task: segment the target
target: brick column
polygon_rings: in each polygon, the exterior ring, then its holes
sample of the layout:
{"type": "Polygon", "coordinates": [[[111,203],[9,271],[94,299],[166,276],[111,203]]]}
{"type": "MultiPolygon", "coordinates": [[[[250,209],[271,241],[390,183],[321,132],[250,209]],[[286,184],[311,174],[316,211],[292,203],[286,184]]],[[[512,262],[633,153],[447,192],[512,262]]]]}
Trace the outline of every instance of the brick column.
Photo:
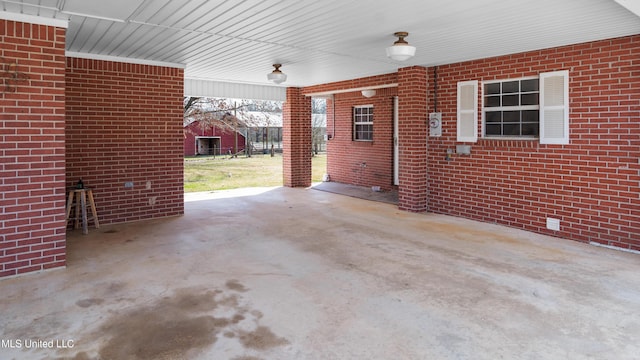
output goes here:
{"type": "Polygon", "coordinates": [[[0,19],[0,104],[0,277],[11,276],[65,266],[66,259],[65,222],[65,44],[66,28],[0,19]]]}
{"type": "Polygon", "coordinates": [[[399,209],[414,212],[422,212],[427,210],[427,101],[427,68],[414,66],[399,69],[398,74],[399,118],[398,136],[399,148],[399,209]]]}
{"type": "Polygon", "coordinates": [[[286,99],[283,109],[283,167],[284,185],[290,187],[307,187],[311,185],[311,156],[312,146],[311,141],[312,137],[311,124],[311,98],[303,95],[300,88],[287,88],[286,99]]]}

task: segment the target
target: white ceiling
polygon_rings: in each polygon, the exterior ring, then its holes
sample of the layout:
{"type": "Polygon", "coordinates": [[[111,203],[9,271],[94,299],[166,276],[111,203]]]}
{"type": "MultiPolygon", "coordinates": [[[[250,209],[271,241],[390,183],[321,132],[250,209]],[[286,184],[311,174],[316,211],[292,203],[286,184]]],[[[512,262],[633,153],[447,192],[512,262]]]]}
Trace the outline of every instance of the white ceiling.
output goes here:
{"type": "Polygon", "coordinates": [[[184,64],[186,78],[268,85],[266,74],[272,70],[272,63],[283,63],[282,70],[289,76],[284,86],[304,86],[393,72],[400,67],[412,65],[430,66],[640,33],[640,17],[622,0],[321,0],[0,0],[0,11],[69,20],[66,49],[71,54],[87,54],[98,57],[121,57],[147,61],[184,64]],[[403,64],[385,57],[385,48],[393,43],[395,31],[409,31],[407,41],[418,48],[416,56],[403,64]]]}

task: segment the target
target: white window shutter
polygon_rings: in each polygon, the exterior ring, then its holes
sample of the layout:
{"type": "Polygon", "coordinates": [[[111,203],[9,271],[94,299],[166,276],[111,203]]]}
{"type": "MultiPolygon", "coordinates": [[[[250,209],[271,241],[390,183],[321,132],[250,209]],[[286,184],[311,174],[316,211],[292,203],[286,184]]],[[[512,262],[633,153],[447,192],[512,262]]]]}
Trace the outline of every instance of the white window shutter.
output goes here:
{"type": "Polygon", "coordinates": [[[569,144],[569,72],[565,70],[540,74],[540,143],[545,144],[569,144]]]}
{"type": "Polygon", "coordinates": [[[478,81],[476,80],[470,81],[458,82],[457,87],[457,141],[464,142],[477,142],[478,134],[478,81]]]}

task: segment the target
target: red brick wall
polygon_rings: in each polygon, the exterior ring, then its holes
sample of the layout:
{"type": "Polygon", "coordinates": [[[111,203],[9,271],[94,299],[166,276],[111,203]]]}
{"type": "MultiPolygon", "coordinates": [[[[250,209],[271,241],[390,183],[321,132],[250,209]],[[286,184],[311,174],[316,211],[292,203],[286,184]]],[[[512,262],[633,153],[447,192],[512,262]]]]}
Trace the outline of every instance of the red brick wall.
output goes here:
{"type": "Polygon", "coordinates": [[[76,58],[67,58],[66,83],[67,185],[71,186],[81,178],[87,186],[92,187],[101,224],[118,223],[183,214],[183,121],[182,117],[183,85],[183,69],[76,58]],[[134,182],[134,188],[125,188],[125,182],[134,182]]]}
{"type": "Polygon", "coordinates": [[[336,94],[333,101],[335,105],[335,131],[334,127],[333,104],[330,99],[327,103],[327,133],[332,135],[332,139],[327,142],[327,171],[333,181],[364,186],[379,186],[383,189],[391,189],[393,185],[393,99],[397,92],[397,87],[376,90],[376,95],[370,98],[363,97],[360,91],[336,94]],[[374,112],[373,129],[373,141],[353,141],[353,107],[360,105],[373,105],[374,112]]]}
{"type": "MultiPolygon", "coordinates": [[[[443,137],[427,138],[427,113],[435,111],[435,84],[434,69],[408,68],[400,69],[398,73],[304,88],[304,94],[327,92],[397,82],[400,105],[400,208],[420,212],[427,204],[430,211],[486,221],[585,242],[594,242],[640,251],[640,35],[620,38],[447,65],[438,66],[437,110],[443,114],[443,137]],[[451,161],[445,161],[447,149],[456,149],[456,86],[459,81],[476,80],[481,81],[525,77],[558,70],[570,70],[570,145],[545,145],[536,140],[498,140],[480,139],[472,145],[471,156],[454,155],[451,161]],[[560,232],[546,229],[546,217],[561,219],[560,232]]],[[[367,102],[354,93],[336,94],[336,136],[328,144],[328,171],[336,181],[366,185],[375,185],[359,180],[355,164],[370,161],[361,145],[350,141],[350,123],[340,120],[349,116],[351,106],[367,102]]],[[[378,167],[380,178],[391,178],[392,166],[378,167]]],[[[328,107],[328,133],[332,133],[331,103],[328,107]]],[[[481,113],[479,108],[479,135],[481,113]]]]}
{"type": "Polygon", "coordinates": [[[287,88],[286,102],[283,105],[283,171],[284,185],[290,187],[307,187],[311,185],[311,98],[303,95],[300,88],[287,88]]]}
{"type": "Polygon", "coordinates": [[[0,85],[0,277],[65,266],[65,112],[64,103],[65,29],[5,20],[0,20],[0,66],[3,74],[0,85]],[[24,80],[14,81],[7,78],[16,75],[24,80]]]}
{"type": "MultiPolygon", "coordinates": [[[[443,137],[429,139],[429,207],[431,211],[482,220],[586,242],[596,242],[640,251],[640,35],[448,65],[438,67],[438,110],[443,112],[443,137]],[[570,122],[570,145],[543,145],[537,140],[523,141],[491,140],[481,139],[472,145],[472,156],[455,155],[452,161],[445,161],[446,149],[456,146],[456,85],[457,81],[518,78],[555,70],[569,70],[570,122]],[[546,217],[561,219],[561,228],[558,233],[546,229],[546,217]]],[[[429,69],[431,88],[433,92],[433,69],[429,69]]]]}
{"type": "MultiPolygon", "coordinates": [[[[393,99],[397,94],[397,86],[376,89],[376,95],[370,98],[363,97],[361,91],[345,92],[334,94],[334,100],[327,100],[327,133],[333,137],[327,143],[327,172],[333,181],[364,186],[379,186],[383,189],[393,189],[393,99]],[[353,106],[360,105],[374,105],[374,133],[372,142],[360,141],[353,141],[353,106]]],[[[398,81],[396,74],[388,74],[373,77],[321,85],[305,88],[304,93],[310,93],[354,89],[358,88],[394,84],[398,81]]]]}

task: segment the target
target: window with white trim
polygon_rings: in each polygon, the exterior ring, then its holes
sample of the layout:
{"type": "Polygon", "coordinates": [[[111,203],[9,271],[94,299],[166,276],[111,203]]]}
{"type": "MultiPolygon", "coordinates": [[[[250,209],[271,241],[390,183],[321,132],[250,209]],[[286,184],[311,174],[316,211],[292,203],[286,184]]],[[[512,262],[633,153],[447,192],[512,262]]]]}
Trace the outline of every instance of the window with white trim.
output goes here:
{"type": "Polygon", "coordinates": [[[358,141],[373,141],[373,105],[364,105],[362,106],[355,106],[353,109],[353,140],[358,141]]]}
{"type": "MultiPolygon", "coordinates": [[[[486,138],[513,138],[530,139],[539,138],[540,144],[569,144],[569,71],[562,70],[552,72],[540,73],[539,78],[526,78],[484,82],[482,88],[482,136],[486,138]]],[[[464,142],[477,142],[478,117],[477,113],[478,105],[477,96],[478,80],[457,82],[457,141],[464,142]]]]}
{"type": "Polygon", "coordinates": [[[484,137],[515,137],[538,138],[540,125],[539,116],[539,78],[534,78],[483,82],[483,89],[484,137]]]}

